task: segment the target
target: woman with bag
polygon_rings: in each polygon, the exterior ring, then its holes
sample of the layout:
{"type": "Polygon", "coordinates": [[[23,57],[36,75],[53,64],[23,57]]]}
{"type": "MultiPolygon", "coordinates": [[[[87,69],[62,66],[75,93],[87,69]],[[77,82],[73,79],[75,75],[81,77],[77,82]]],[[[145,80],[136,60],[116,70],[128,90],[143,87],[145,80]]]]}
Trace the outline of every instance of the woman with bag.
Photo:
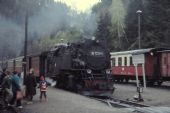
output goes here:
{"type": "Polygon", "coordinates": [[[21,90],[20,84],[20,80],[19,76],[18,76],[16,71],[14,71],[12,77],[11,78],[12,88],[13,96],[10,102],[11,106],[12,104],[13,106],[16,101],[16,106],[19,108],[23,108],[21,104],[22,95],[21,90]]]}

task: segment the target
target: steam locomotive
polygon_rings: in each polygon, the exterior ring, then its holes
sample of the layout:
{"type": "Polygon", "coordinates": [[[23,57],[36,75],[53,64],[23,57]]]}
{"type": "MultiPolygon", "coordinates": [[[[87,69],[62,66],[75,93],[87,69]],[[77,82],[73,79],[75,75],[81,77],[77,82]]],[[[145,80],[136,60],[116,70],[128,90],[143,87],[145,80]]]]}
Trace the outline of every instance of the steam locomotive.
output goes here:
{"type": "Polygon", "coordinates": [[[114,90],[113,83],[111,76],[111,72],[110,67],[111,69],[110,60],[110,54],[106,47],[100,42],[99,41],[87,39],[83,42],[74,43],[68,44],[60,44],[53,48],[47,55],[48,69],[47,76],[48,76],[57,80],[57,87],[75,91],[81,94],[86,95],[108,96],[112,94],[114,90]]]}
{"type": "MultiPolygon", "coordinates": [[[[111,96],[114,90],[113,82],[111,74],[110,55],[110,54],[106,46],[104,46],[101,42],[94,40],[88,39],[82,42],[81,42],[66,44],[59,44],[50,50],[39,54],[27,56],[26,61],[26,67],[28,73],[29,69],[33,68],[34,69],[34,73],[37,79],[42,75],[48,77],[53,78],[57,82],[56,86],[60,88],[61,88],[74,91],[81,94],[89,96],[111,96]]],[[[25,57],[17,57],[19,58],[10,59],[6,61],[2,62],[0,62],[0,64],[4,64],[8,71],[12,72],[13,71],[23,72],[23,65],[25,65],[25,63],[23,63],[23,58],[25,57]]]]}

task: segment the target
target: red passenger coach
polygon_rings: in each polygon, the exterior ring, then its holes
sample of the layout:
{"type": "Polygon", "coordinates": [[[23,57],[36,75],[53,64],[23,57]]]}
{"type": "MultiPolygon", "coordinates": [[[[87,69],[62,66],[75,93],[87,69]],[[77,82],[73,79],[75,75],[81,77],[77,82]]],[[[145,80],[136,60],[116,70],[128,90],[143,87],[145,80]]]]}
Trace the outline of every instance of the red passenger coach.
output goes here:
{"type": "Polygon", "coordinates": [[[27,71],[28,73],[31,68],[35,70],[34,71],[35,76],[39,76],[40,74],[40,70],[39,72],[40,66],[40,59],[39,55],[36,55],[32,56],[28,56],[27,59],[27,71]]]}
{"type": "Polygon", "coordinates": [[[15,63],[14,66],[14,70],[20,73],[23,71],[23,58],[25,57],[17,57],[19,58],[15,58],[14,63],[15,63]]]}
{"type": "Polygon", "coordinates": [[[23,64],[22,66],[23,58],[25,57],[20,56],[22,57],[16,57],[18,58],[10,59],[3,62],[6,64],[4,68],[5,68],[9,71],[11,72],[16,71],[20,73],[21,73],[23,69],[23,64]]]}
{"type": "Polygon", "coordinates": [[[47,61],[46,60],[46,55],[44,55],[45,53],[46,52],[39,54],[35,55],[31,55],[27,56],[27,71],[28,73],[31,68],[34,69],[34,75],[37,77],[41,76],[41,75],[45,76],[46,72],[46,65],[47,61]]]}
{"type": "MultiPolygon", "coordinates": [[[[111,52],[111,57],[112,73],[116,81],[121,81],[121,82],[125,81],[127,82],[130,80],[134,80],[136,79],[135,75],[135,67],[133,63],[133,59],[132,59],[134,55],[139,55],[143,54],[144,56],[144,66],[147,83],[153,84],[156,83],[160,86],[163,81],[170,81],[170,49],[160,48],[151,48],[149,49],[143,49],[127,51],[119,52],[111,52]]],[[[137,68],[139,79],[142,83],[143,81],[143,75],[142,68],[142,64],[138,64],[137,68]]]]}
{"type": "MultiPolygon", "coordinates": [[[[28,74],[30,69],[33,68],[34,70],[34,74],[37,78],[38,77],[42,75],[45,75],[46,70],[45,65],[46,67],[46,59],[43,54],[38,54],[36,55],[31,55],[27,56],[27,62],[25,63],[27,63],[26,67],[27,65],[26,70],[27,72],[26,73],[28,74]]],[[[5,69],[11,72],[16,71],[20,73],[24,71],[23,68],[24,64],[23,66],[23,61],[24,57],[22,56],[20,57],[19,57],[7,60],[2,62],[1,60],[0,65],[3,69],[5,69]]]]}
{"type": "MultiPolygon", "coordinates": [[[[47,70],[48,69],[47,66],[47,61],[46,56],[47,58],[47,52],[43,52],[38,54],[32,55],[28,55],[26,58],[26,74],[28,75],[29,72],[31,68],[34,70],[34,75],[36,78],[37,82],[39,81],[39,77],[42,76],[46,76],[47,70]]],[[[24,60],[24,56],[21,56],[16,58],[0,61],[0,71],[2,71],[2,69],[5,69],[12,73],[12,72],[17,71],[19,73],[23,73],[24,71],[24,67],[25,63],[23,62],[24,60]]]]}

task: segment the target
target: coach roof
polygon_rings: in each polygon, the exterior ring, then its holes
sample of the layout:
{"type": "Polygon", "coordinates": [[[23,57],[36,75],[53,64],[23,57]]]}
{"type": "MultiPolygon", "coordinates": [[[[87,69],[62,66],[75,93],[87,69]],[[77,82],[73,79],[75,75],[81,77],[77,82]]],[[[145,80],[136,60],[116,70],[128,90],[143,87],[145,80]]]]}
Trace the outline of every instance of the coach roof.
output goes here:
{"type": "Polygon", "coordinates": [[[116,55],[120,55],[133,54],[131,55],[139,54],[143,54],[151,52],[159,52],[157,51],[161,52],[159,51],[165,51],[166,50],[170,51],[170,49],[164,48],[150,48],[146,49],[142,49],[134,50],[125,51],[117,52],[113,52],[109,53],[113,56],[116,55]]]}

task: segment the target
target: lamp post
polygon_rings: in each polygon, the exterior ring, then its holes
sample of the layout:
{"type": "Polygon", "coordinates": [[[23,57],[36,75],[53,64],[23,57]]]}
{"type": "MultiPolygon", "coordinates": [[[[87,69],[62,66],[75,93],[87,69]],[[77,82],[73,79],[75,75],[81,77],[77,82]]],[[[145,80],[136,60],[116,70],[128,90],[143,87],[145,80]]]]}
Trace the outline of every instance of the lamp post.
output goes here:
{"type": "Polygon", "coordinates": [[[141,10],[137,10],[137,12],[136,12],[138,15],[138,44],[140,50],[141,47],[141,17],[142,11],[141,10]]]}
{"type": "Polygon", "coordinates": [[[25,35],[24,48],[24,58],[23,62],[24,68],[24,79],[26,76],[26,69],[27,65],[26,61],[27,53],[27,45],[28,31],[28,14],[26,12],[25,21],[25,35]]]}

